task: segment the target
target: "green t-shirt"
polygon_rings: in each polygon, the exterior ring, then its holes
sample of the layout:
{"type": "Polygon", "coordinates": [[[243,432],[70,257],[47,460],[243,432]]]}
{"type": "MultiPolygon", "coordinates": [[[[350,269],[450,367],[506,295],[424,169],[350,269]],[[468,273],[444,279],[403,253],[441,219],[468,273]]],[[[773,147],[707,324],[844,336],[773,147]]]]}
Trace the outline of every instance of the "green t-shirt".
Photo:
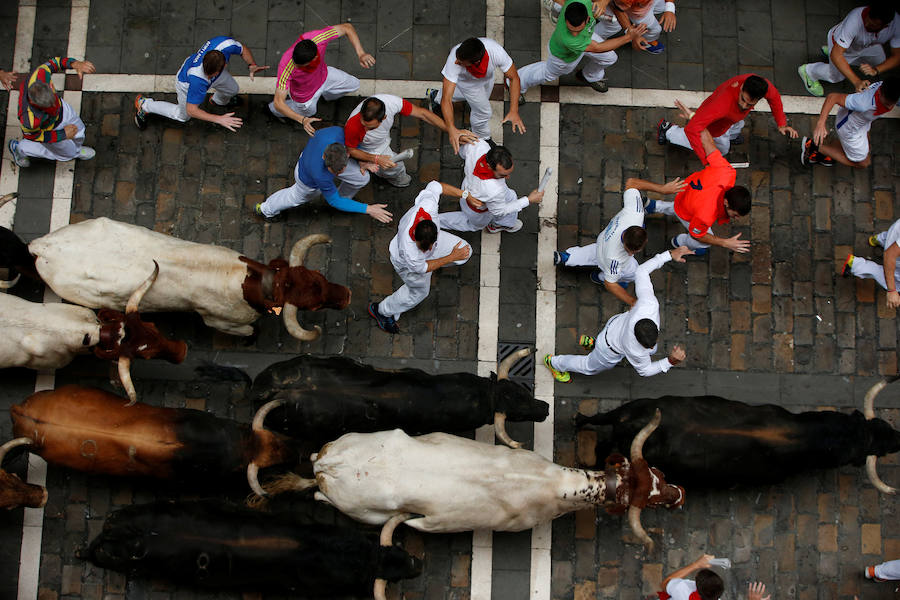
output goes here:
{"type": "Polygon", "coordinates": [[[570,63],[578,59],[590,43],[596,21],[592,15],[592,0],[568,0],[563,7],[555,30],[551,36],[549,43],[549,49],[551,54],[565,62],[570,63]],[[585,6],[588,16],[587,24],[581,32],[574,36],[568,30],[565,18],[565,10],[572,3],[579,3],[585,6]]]}

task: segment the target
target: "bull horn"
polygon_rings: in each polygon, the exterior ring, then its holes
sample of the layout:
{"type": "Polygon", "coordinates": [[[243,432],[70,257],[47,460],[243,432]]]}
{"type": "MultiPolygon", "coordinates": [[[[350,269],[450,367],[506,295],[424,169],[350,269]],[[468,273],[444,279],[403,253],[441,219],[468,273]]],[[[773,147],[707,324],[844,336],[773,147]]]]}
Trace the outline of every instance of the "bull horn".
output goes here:
{"type": "Polygon", "coordinates": [[[117,363],[118,369],[118,374],[121,382],[130,401],[124,406],[128,407],[133,406],[137,401],[137,394],[130,374],[131,358],[124,356],[120,356],[117,363]]]}
{"type": "MultiPolygon", "coordinates": [[[[282,315],[285,326],[290,335],[302,341],[310,342],[316,340],[321,334],[321,329],[318,325],[312,330],[307,330],[300,325],[297,316],[297,307],[289,303],[285,302],[282,315]]],[[[290,253],[289,262],[290,267],[302,266],[308,251],[314,245],[331,242],[330,236],[323,234],[313,234],[305,237],[295,243],[290,253]]]]}
{"type": "Polygon", "coordinates": [[[1,465],[8,451],[16,447],[33,444],[32,438],[24,437],[20,437],[11,440],[0,446],[0,463],[1,465]]]}
{"type": "Polygon", "coordinates": [[[531,353],[531,348],[523,348],[513,353],[498,364],[497,375],[497,380],[503,380],[508,379],[509,370],[515,362],[531,353]]]}
{"type": "Polygon", "coordinates": [[[22,274],[17,274],[15,278],[11,280],[0,280],[0,289],[8,289],[13,287],[19,280],[22,274]]]}
{"type": "Polygon", "coordinates": [[[512,448],[517,449],[522,447],[521,443],[511,439],[505,428],[506,414],[498,411],[494,415],[494,429],[496,437],[506,445],[512,448]]]}
{"type": "MultiPolygon", "coordinates": [[[[393,544],[393,535],[394,531],[398,525],[412,518],[418,518],[424,516],[411,513],[400,513],[392,517],[384,524],[380,536],[380,545],[383,547],[391,547],[393,544]]],[[[375,600],[386,600],[386,590],[387,580],[380,578],[376,578],[374,583],[373,594],[375,600]]]]}
{"type": "Polygon", "coordinates": [[[632,443],[630,453],[632,462],[643,457],[643,445],[650,435],[654,432],[661,422],[661,411],[657,408],[653,417],[650,422],[641,429],[636,435],[632,443]]]}
{"type": "Polygon", "coordinates": [[[264,422],[268,414],[274,409],[284,404],[284,401],[280,400],[274,400],[265,404],[259,409],[255,415],[251,426],[253,431],[262,431],[265,429],[264,422]]]}
{"type": "Polygon", "coordinates": [[[247,468],[247,481],[252,491],[258,496],[263,498],[268,496],[268,492],[261,486],[258,480],[259,467],[255,462],[251,462],[247,468]]]}
{"type": "Polygon", "coordinates": [[[13,192],[7,194],[0,197],[0,208],[7,203],[18,197],[18,192],[13,192]]]}
{"type": "Polygon", "coordinates": [[[154,269],[152,273],[130,296],[126,306],[126,314],[131,314],[137,312],[138,307],[144,296],[156,280],[159,272],[159,264],[154,259],[154,269]]]}
{"type": "Polygon", "coordinates": [[[386,600],[386,589],[387,581],[384,579],[376,578],[374,584],[373,594],[374,600],[386,600]]]}
{"type": "Polygon", "coordinates": [[[648,553],[653,551],[654,543],[643,527],[641,521],[641,511],[642,509],[635,506],[630,506],[628,512],[628,521],[631,528],[634,533],[644,544],[648,553]]]}
{"type": "MultiPolygon", "coordinates": [[[[870,420],[875,418],[874,403],[874,399],[880,392],[885,387],[897,379],[897,377],[885,378],[873,385],[867,392],[864,398],[864,407],[863,412],[866,419],[870,420]]],[[[881,492],[887,494],[897,494],[897,489],[890,486],[883,482],[877,472],[877,456],[873,455],[868,455],[866,461],[866,471],[872,485],[881,492]]]]}

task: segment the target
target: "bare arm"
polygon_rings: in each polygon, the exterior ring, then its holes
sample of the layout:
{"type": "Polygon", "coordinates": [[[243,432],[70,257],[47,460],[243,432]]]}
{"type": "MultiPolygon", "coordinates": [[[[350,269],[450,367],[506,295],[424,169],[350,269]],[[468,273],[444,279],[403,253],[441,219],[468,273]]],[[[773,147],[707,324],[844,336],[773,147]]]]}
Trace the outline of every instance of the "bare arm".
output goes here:
{"type": "Polygon", "coordinates": [[[217,124],[233,132],[242,126],[242,120],[234,116],[234,112],[227,113],[222,115],[216,115],[203,110],[196,104],[186,103],[186,111],[188,115],[193,118],[217,124]]]}
{"type": "Polygon", "coordinates": [[[615,282],[604,281],[604,285],[605,289],[621,301],[633,307],[637,299],[627,292],[622,286],[615,282]]]}
{"type": "Polygon", "coordinates": [[[455,153],[459,153],[461,130],[457,129],[454,122],[454,115],[452,98],[456,88],[456,83],[450,81],[444,76],[441,103],[441,109],[447,133],[455,153]]]}
{"type": "Polygon", "coordinates": [[[813,134],[813,140],[816,145],[822,144],[827,136],[827,131],[826,124],[828,116],[835,105],[845,106],[847,94],[831,93],[826,96],[815,128],[813,134]]]}
{"type": "Polygon", "coordinates": [[[427,272],[431,272],[439,268],[463,259],[468,258],[470,251],[470,246],[463,241],[460,241],[447,256],[426,261],[427,265],[427,272]]]}
{"type": "Polygon", "coordinates": [[[306,117],[297,113],[286,104],[287,94],[287,89],[276,89],[274,100],[275,108],[282,114],[303,126],[308,135],[313,136],[316,130],[311,126],[313,122],[319,121],[322,119],[311,117],[306,117]]]}
{"type": "Polygon", "coordinates": [[[672,181],[665,184],[660,184],[637,178],[630,178],[626,180],[625,189],[634,189],[640,191],[649,191],[664,194],[675,194],[682,190],[687,184],[679,177],[672,181]]]}
{"type": "Polygon", "coordinates": [[[460,188],[441,182],[439,182],[442,188],[442,195],[443,195],[458,199],[462,197],[463,192],[460,188]]]}
{"type": "Polygon", "coordinates": [[[897,260],[900,255],[900,246],[895,243],[885,250],[883,257],[883,266],[888,293],[887,296],[887,306],[890,308],[897,308],[900,304],[900,295],[897,291],[894,275],[897,260]]]}
{"type": "Polygon", "coordinates": [[[714,140],[708,130],[704,128],[701,132],[701,143],[703,147],[704,153],[707,157],[714,152],[717,151],[717,147],[715,145],[714,140]]]}
{"type": "Polygon", "coordinates": [[[512,65],[509,70],[504,73],[509,82],[510,104],[510,109],[501,123],[510,122],[512,126],[513,133],[518,129],[520,134],[524,134],[526,130],[524,124],[519,115],[519,98],[521,90],[520,79],[515,65],[512,65]]]}
{"type": "Polygon", "coordinates": [[[631,43],[633,39],[641,37],[646,31],[646,25],[640,24],[627,29],[624,35],[600,42],[592,41],[585,50],[585,52],[601,53],[616,49],[626,44],[631,43]]]}
{"type": "Polygon", "coordinates": [[[366,53],[360,41],[357,33],[353,25],[348,22],[333,26],[341,35],[346,36],[356,52],[361,66],[365,68],[370,68],[375,65],[375,58],[370,54],[366,53]]]}
{"type": "Polygon", "coordinates": [[[255,73],[269,68],[269,65],[261,66],[257,65],[249,48],[245,43],[241,54],[242,59],[247,63],[250,77],[253,81],[255,73]]]}
{"type": "Polygon", "coordinates": [[[665,591],[669,582],[673,579],[682,579],[697,571],[710,566],[709,561],[714,558],[714,556],[705,554],[692,563],[674,572],[664,579],[662,583],[662,591],[665,591]]]}
{"type": "Polygon", "coordinates": [[[375,163],[378,167],[387,168],[392,168],[397,165],[391,159],[390,155],[378,154],[371,153],[355,148],[347,147],[348,155],[360,162],[375,163]]]}
{"type": "Polygon", "coordinates": [[[869,76],[876,76],[881,74],[896,67],[900,64],[900,48],[892,48],[890,56],[885,61],[878,65],[873,66],[866,63],[861,64],[860,68],[863,73],[869,76]]]}
{"type": "Polygon", "coordinates": [[[833,44],[830,54],[831,61],[834,65],[851,83],[857,92],[865,89],[871,83],[867,80],[862,80],[858,78],[850,65],[844,56],[846,50],[837,44],[833,44]]]}
{"type": "Polygon", "coordinates": [[[430,110],[425,109],[416,105],[412,105],[413,107],[410,116],[417,118],[447,133],[447,127],[443,120],[430,110]]]}

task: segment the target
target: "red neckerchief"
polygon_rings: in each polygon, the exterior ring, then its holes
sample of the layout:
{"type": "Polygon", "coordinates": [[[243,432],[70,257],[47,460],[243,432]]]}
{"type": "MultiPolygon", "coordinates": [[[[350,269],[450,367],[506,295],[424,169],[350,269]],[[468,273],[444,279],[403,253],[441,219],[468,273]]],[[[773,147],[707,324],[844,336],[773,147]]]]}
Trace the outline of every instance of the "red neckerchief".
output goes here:
{"type": "Polygon", "coordinates": [[[415,230],[418,224],[423,221],[432,221],[431,215],[424,210],[424,209],[420,207],[414,218],[412,225],[409,230],[409,234],[411,239],[415,242],[415,230]]]}
{"type": "Polygon", "coordinates": [[[496,176],[493,170],[488,164],[486,160],[486,154],[481,157],[477,161],[473,171],[474,175],[483,180],[495,179],[496,176]]]}
{"type": "Polygon", "coordinates": [[[307,64],[299,67],[299,68],[305,72],[310,73],[314,72],[319,65],[321,61],[321,56],[317,53],[316,57],[307,64]]]}
{"type": "Polygon", "coordinates": [[[874,114],[879,115],[883,114],[892,110],[893,106],[888,106],[883,103],[881,97],[880,89],[874,93],[875,106],[876,106],[874,114]]]}
{"type": "MultiPolygon", "coordinates": [[[[659,600],[668,600],[672,597],[665,591],[658,591],[657,594],[659,600]]],[[[701,600],[700,594],[696,591],[693,591],[689,596],[689,600],[701,600]]]]}
{"type": "Polygon", "coordinates": [[[476,78],[483,78],[486,76],[489,63],[489,56],[486,50],[477,64],[471,65],[466,67],[466,70],[476,78]]]}

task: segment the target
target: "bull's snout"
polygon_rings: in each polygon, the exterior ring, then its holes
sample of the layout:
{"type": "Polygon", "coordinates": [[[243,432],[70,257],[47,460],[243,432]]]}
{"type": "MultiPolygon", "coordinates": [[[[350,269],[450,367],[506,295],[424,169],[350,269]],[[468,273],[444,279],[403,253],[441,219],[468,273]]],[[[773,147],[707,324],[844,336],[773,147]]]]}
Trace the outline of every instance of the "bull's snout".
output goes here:
{"type": "Polygon", "coordinates": [[[344,309],[350,304],[351,298],[351,289],[345,286],[328,282],[325,292],[325,298],[323,302],[323,307],[334,309],[344,309]]]}

